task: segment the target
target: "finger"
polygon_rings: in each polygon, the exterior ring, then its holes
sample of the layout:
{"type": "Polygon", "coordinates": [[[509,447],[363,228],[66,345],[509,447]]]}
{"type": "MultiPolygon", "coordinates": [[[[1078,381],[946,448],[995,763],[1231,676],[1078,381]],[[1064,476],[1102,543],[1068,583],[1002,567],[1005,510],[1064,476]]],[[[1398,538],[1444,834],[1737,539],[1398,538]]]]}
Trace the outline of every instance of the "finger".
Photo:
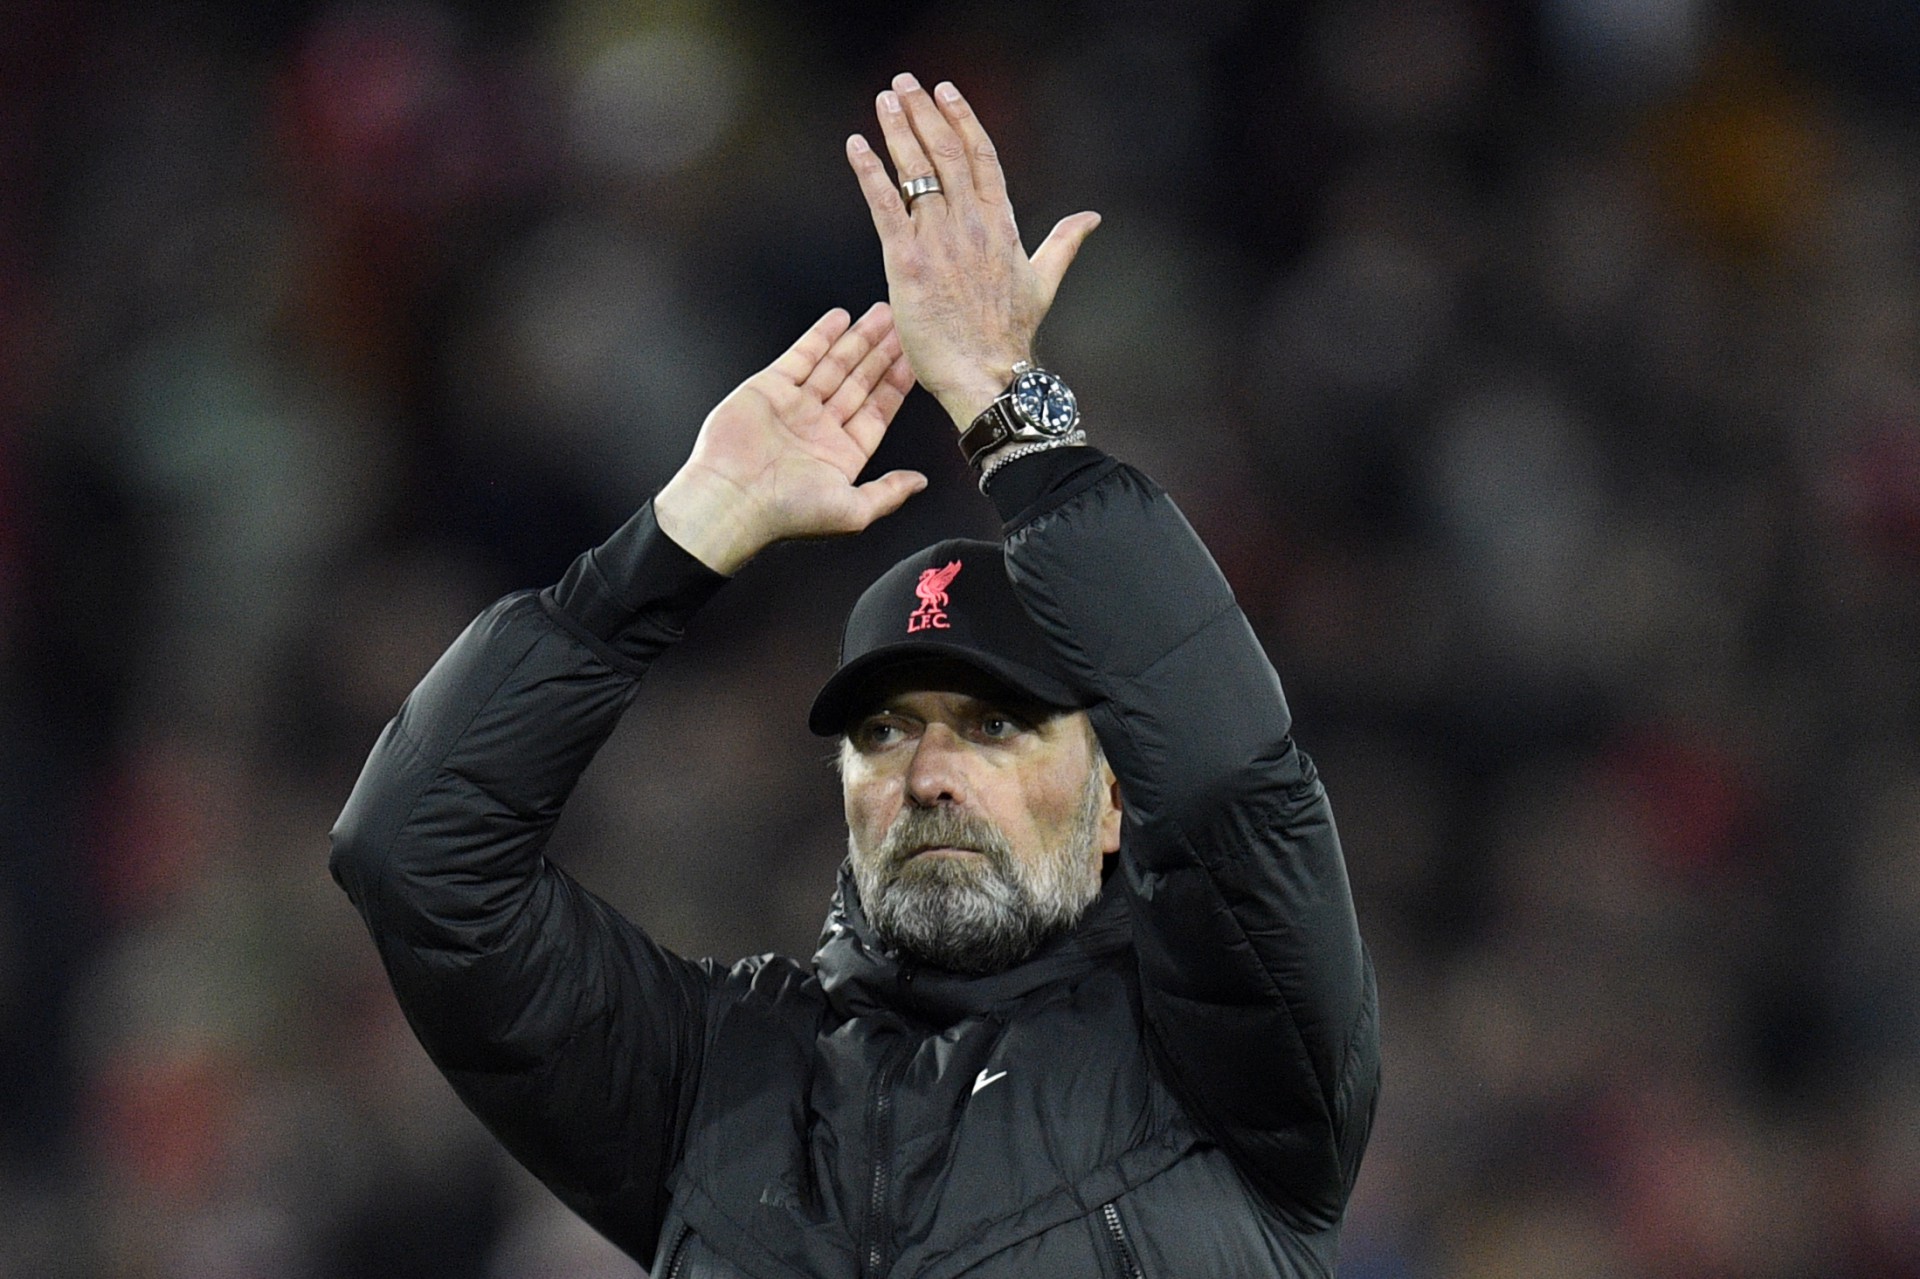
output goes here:
{"type": "Polygon", "coordinates": [[[898,335],[890,329],[881,335],[881,340],[872,344],[837,387],[831,389],[825,400],[826,410],[835,422],[843,423],[849,420],[878,384],[901,353],[898,335]]]}
{"type": "Polygon", "coordinates": [[[835,340],[808,375],[801,389],[824,402],[833,396],[849,375],[873,349],[874,345],[892,331],[892,313],[886,302],[878,302],[835,340]]]}
{"type": "Polygon", "coordinates": [[[863,529],[877,520],[898,510],[911,496],[924,490],[929,482],[923,473],[907,470],[895,470],[866,483],[856,486],[853,491],[856,503],[856,516],[860,521],[858,528],[863,529]]]}
{"type": "Polygon", "coordinates": [[[964,98],[951,82],[942,82],[932,95],[940,111],[962,144],[973,189],[978,197],[990,203],[1007,204],[1007,196],[1003,172],[994,144],[964,98]]]}
{"type": "Polygon", "coordinates": [[[849,162],[854,171],[883,244],[911,229],[911,222],[901,196],[878,156],[862,136],[857,134],[849,137],[846,148],[849,162]]]}
{"type": "Polygon", "coordinates": [[[903,351],[889,371],[883,383],[898,387],[899,394],[903,396],[912,389],[916,381],[916,375],[909,358],[903,351]]]}
{"type": "MultiPolygon", "coordinates": [[[[904,183],[908,180],[937,174],[933,162],[927,155],[907,116],[901,95],[890,88],[878,96],[878,114],[881,131],[894,167],[897,182],[904,183]]],[[[945,206],[945,177],[941,176],[943,190],[917,197],[905,208],[909,211],[945,206]]]]}
{"type": "Polygon", "coordinates": [[[849,326],[851,316],[844,308],[836,307],[828,311],[802,334],[800,338],[769,367],[796,385],[804,383],[817,365],[849,326]]]}
{"type": "Polygon", "coordinates": [[[911,365],[903,352],[897,355],[880,380],[869,393],[865,401],[854,409],[846,420],[844,429],[866,456],[870,457],[879,445],[906,396],[913,388],[915,380],[911,365]]]}
{"type": "Polygon", "coordinates": [[[966,148],[961,137],[935,103],[934,99],[911,74],[903,73],[895,77],[893,86],[922,152],[931,162],[949,201],[973,198],[973,182],[966,148]]]}
{"type": "Polygon", "coordinates": [[[1063,219],[1056,225],[1032,256],[1032,263],[1043,284],[1046,300],[1050,302],[1066,272],[1086,238],[1101,222],[1100,214],[1093,212],[1082,212],[1063,219]]]}

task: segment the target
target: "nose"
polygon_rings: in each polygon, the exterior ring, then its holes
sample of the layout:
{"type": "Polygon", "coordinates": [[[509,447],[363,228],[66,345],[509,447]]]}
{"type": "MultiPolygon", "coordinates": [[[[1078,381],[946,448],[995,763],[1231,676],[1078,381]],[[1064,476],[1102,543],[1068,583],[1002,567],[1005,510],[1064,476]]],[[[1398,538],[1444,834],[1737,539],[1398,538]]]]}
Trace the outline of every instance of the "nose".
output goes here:
{"type": "Polygon", "coordinates": [[[935,723],[927,726],[916,745],[905,776],[908,799],[920,808],[963,804],[966,799],[964,744],[948,725],[935,723]]]}

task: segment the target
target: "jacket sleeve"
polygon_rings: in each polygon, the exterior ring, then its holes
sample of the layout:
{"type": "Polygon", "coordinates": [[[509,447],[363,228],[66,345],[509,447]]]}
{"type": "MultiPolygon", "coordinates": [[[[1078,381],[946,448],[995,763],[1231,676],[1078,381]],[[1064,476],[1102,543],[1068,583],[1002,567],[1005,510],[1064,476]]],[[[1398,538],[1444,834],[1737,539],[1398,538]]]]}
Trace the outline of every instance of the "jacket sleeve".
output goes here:
{"type": "Polygon", "coordinates": [[[1320,1229],[1340,1218],[1369,1132],[1378,1085],[1377,995],[1359,933],[1332,811],[1313,765],[1290,737],[1291,719],[1278,678],[1210,554],[1166,493],[1143,475],[1090,449],[1061,449],[1014,461],[996,473],[990,492],[1005,519],[1008,568],[1016,589],[1091,707],[1095,727],[1120,782],[1125,813],[1121,866],[1131,903],[1150,1049],[1169,1085],[1276,1209],[1301,1225],[1320,1229]]]}
{"type": "Polygon", "coordinates": [[[723,581],[658,533],[649,506],[545,593],[509,595],[476,619],[423,679],[381,735],[332,833],[332,873],[363,915],[412,1029],[459,1094],[520,1161],[574,1209],[643,1263],[651,1258],[665,1205],[663,1184],[678,1155],[716,975],[672,954],[544,858],[543,847],[575,782],[627,706],[646,665],[679,637],[681,624],[723,581]]]}

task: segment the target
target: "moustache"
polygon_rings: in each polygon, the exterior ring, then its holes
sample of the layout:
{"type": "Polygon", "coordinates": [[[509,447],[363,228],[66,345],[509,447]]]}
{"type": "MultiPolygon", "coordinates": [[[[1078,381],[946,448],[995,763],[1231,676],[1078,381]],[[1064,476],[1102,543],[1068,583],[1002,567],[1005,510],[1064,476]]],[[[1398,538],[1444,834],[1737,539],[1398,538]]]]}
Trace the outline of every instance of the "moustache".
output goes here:
{"type": "Polygon", "coordinates": [[[982,854],[994,867],[1005,869],[1012,861],[1012,845],[995,826],[984,819],[948,807],[904,808],[890,827],[877,852],[880,864],[890,871],[897,870],[925,849],[943,847],[969,850],[982,854]]]}

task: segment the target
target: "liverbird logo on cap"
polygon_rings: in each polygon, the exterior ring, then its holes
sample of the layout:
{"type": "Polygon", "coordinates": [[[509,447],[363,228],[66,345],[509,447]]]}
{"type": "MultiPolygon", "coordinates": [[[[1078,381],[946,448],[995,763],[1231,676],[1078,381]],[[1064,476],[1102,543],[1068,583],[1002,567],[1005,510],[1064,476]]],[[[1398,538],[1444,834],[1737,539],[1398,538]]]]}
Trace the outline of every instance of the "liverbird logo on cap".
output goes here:
{"type": "Polygon", "coordinates": [[[956,559],[941,567],[922,571],[914,590],[921,602],[908,619],[907,630],[909,634],[926,629],[947,629],[950,625],[945,609],[949,602],[947,589],[962,568],[962,562],[956,559]]]}

